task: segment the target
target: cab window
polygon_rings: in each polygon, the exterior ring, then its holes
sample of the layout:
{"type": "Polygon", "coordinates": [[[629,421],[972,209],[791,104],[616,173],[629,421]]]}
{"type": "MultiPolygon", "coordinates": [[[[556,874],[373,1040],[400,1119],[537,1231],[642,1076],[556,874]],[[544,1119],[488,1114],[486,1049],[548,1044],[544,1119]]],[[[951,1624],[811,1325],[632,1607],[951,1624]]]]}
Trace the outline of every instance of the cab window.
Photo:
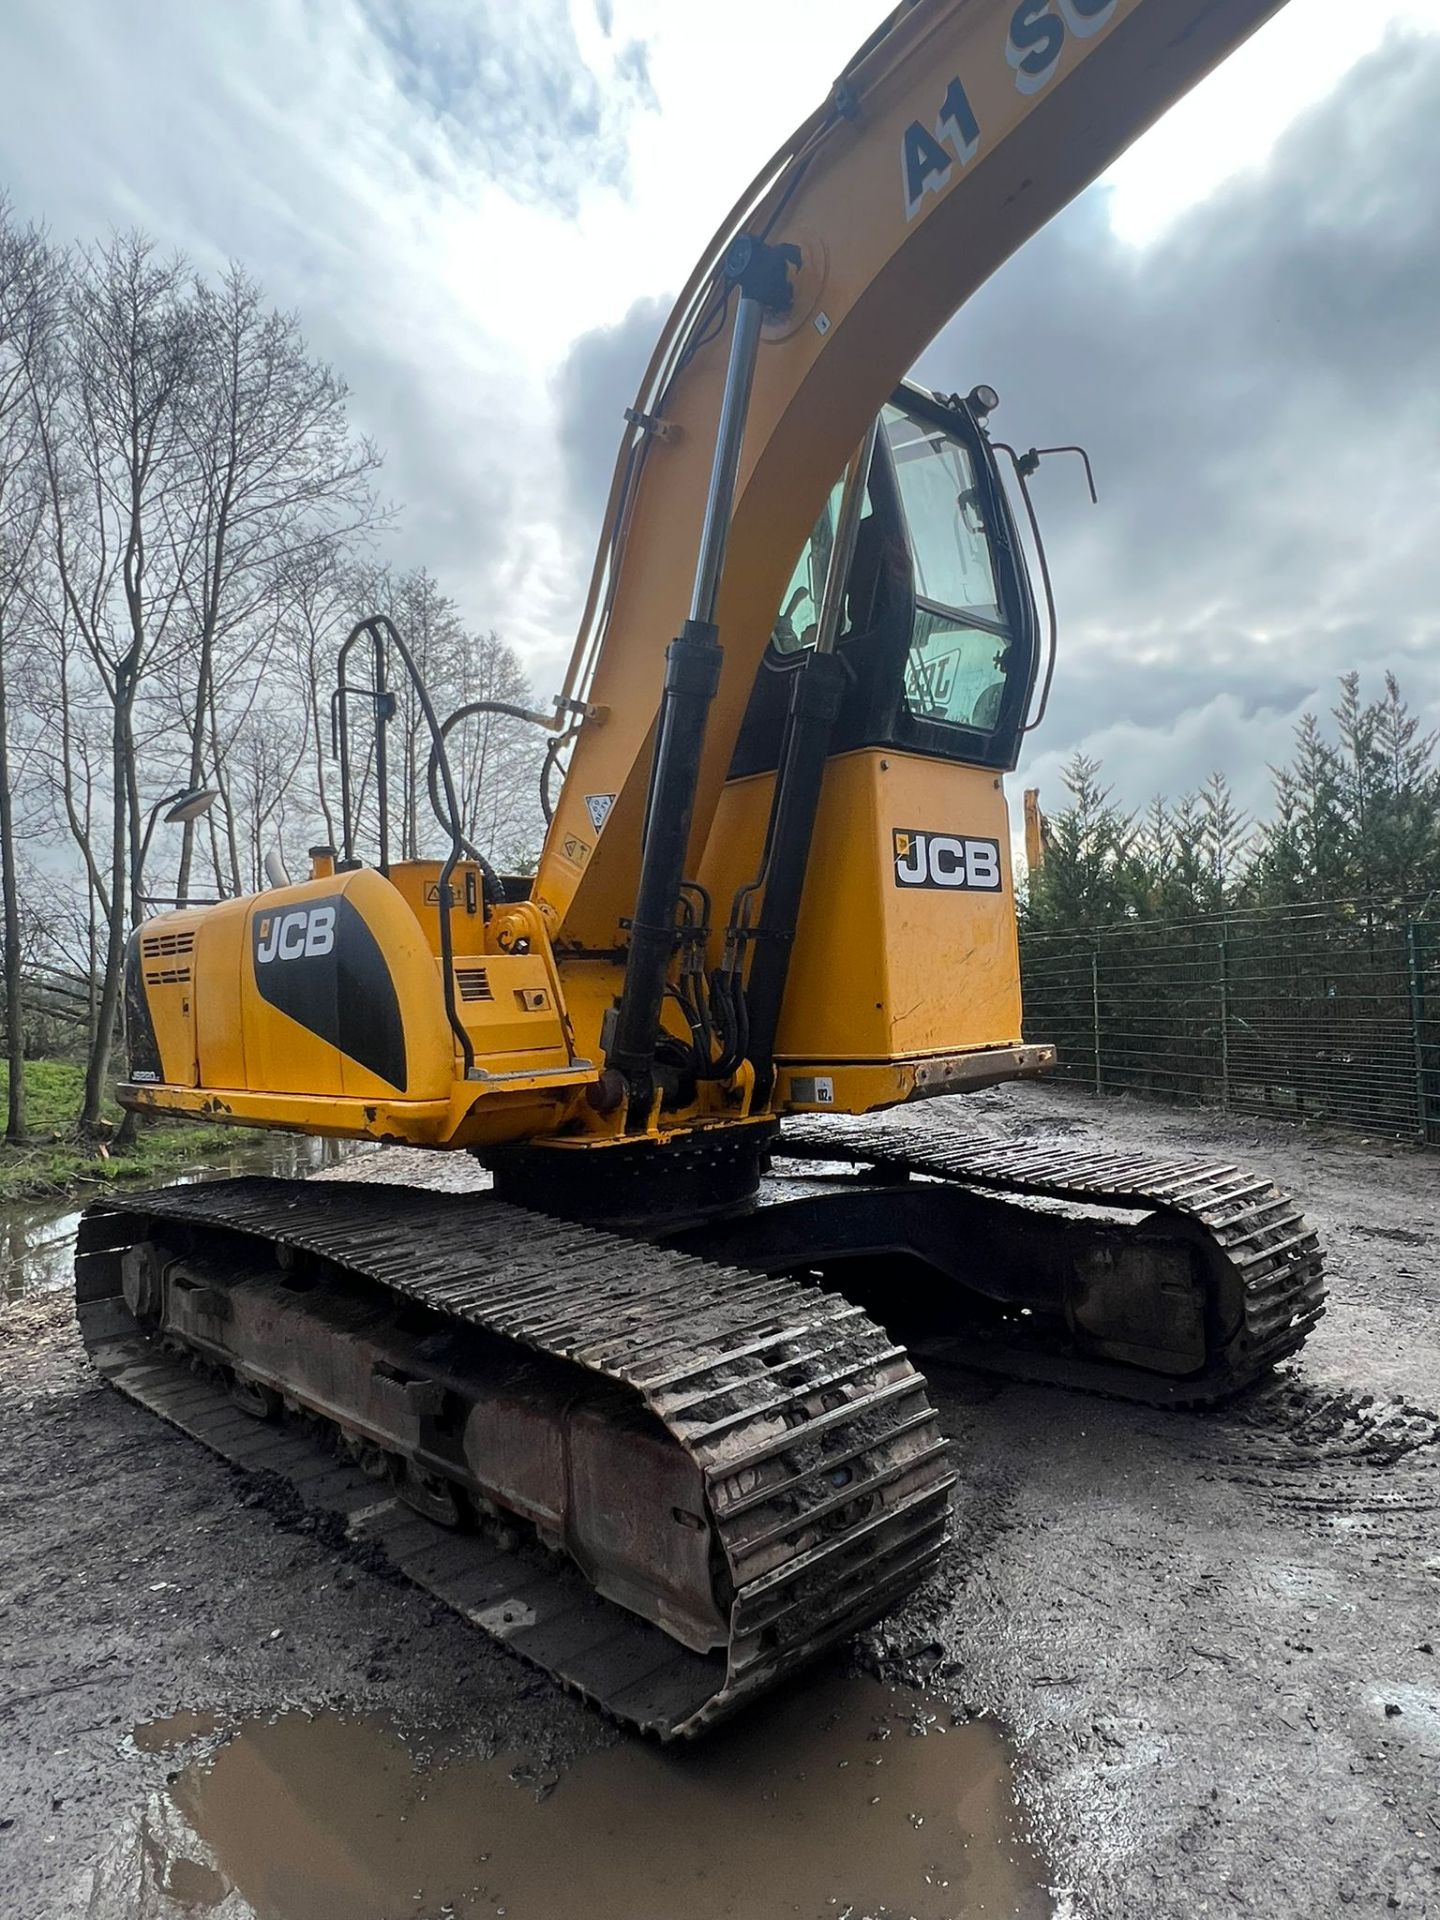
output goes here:
{"type": "MultiPolygon", "coordinates": [[[[826,577],[833,549],[844,485],[843,478],[834,486],[791,575],[780,604],[771,637],[774,650],[785,656],[815,646],[826,577]]],[[[870,516],[872,508],[868,492],[862,506],[862,521],[870,516]]]]}
{"type": "Polygon", "coordinates": [[[920,424],[891,406],[884,421],[912,552],[916,607],[904,678],[905,701],[915,718],[988,731],[998,723],[1010,653],[1010,639],[999,600],[983,501],[969,452],[934,428],[920,424]]]}
{"type": "Polygon", "coordinates": [[[1009,642],[992,631],[964,623],[953,616],[917,605],[905,671],[904,690],[907,707],[915,717],[990,731],[996,725],[1004,690],[1009,642]]]}

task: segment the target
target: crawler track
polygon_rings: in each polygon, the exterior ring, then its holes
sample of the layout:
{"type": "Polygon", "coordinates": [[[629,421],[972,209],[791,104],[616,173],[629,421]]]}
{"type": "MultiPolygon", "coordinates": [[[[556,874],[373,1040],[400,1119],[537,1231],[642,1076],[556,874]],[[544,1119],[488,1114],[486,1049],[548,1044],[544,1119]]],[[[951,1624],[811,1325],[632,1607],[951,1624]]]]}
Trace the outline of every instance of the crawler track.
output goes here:
{"type": "Polygon", "coordinates": [[[1014,1342],[966,1348],[962,1356],[1011,1373],[1163,1404],[1200,1405],[1222,1401],[1270,1372],[1278,1363],[1298,1351],[1326,1309],[1323,1258],[1315,1231],[1289,1196],[1271,1182],[1232,1165],[1189,1159],[1165,1160],[1110,1150],[1075,1152],[1002,1140],[943,1135],[923,1124],[828,1121],[789,1123],[776,1150],[787,1156],[874,1166],[888,1175],[921,1175],[1005,1195],[1117,1208],[1176,1223],[1177,1230],[1207,1248],[1213,1285],[1235,1304],[1201,1374],[1172,1380],[1138,1370],[1014,1342]]]}
{"type": "Polygon", "coordinates": [[[855,1306],[810,1286],[724,1267],[479,1197],[247,1178],[99,1203],[80,1224],[76,1302],[91,1359],[116,1387],[241,1467],[281,1475],[306,1505],[340,1515],[353,1538],[376,1545],[397,1569],[616,1718],[665,1737],[692,1734],[780,1680],[806,1659],[885,1612],[926,1577],[943,1541],[952,1476],[923,1381],[906,1355],[855,1306]],[[326,1452],[296,1422],[258,1425],[237,1410],[216,1370],[172,1350],[133,1316],[120,1285],[123,1250],[141,1242],[183,1246],[200,1259],[274,1261],[277,1248],[329,1266],[337,1283],[357,1278],[485,1334],[578,1367],[639,1398],[703,1472],[713,1553],[723,1560],[730,1642],[721,1654],[691,1653],[649,1622],[596,1595],[567,1557],[441,1529],[326,1452]]]}

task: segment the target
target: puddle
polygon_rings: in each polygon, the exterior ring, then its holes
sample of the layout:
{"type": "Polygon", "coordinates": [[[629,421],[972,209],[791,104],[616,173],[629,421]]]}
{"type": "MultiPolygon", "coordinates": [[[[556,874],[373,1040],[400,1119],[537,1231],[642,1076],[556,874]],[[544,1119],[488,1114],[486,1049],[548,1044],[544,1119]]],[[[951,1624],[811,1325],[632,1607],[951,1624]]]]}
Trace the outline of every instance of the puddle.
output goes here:
{"type": "MultiPolygon", "coordinates": [[[[670,1750],[633,1738],[581,1760],[556,1780],[535,1774],[518,1756],[447,1761],[415,1752],[386,1721],[293,1713],[244,1726],[211,1759],[181,1771],[98,1872],[89,1911],[95,1920],[188,1914],[235,1920],[470,1920],[503,1914],[510,1920],[844,1920],[908,1915],[909,1920],[1044,1920],[1051,1912],[1042,1861],[1015,1837],[1010,1758],[1004,1738],[988,1721],[950,1727],[948,1711],[917,1693],[835,1676],[797,1687],[701,1744],[670,1750]]],[[[204,1716],[182,1716],[136,1733],[171,1746],[178,1721],[203,1722],[204,1716]]]]}
{"type": "MultiPolygon", "coordinates": [[[[70,1199],[17,1202],[0,1208],[0,1302],[72,1287],[75,1238],[81,1209],[70,1199]]],[[[157,1185],[182,1185],[245,1173],[267,1173],[282,1177],[301,1177],[335,1164],[357,1149],[350,1143],[302,1136],[275,1135],[201,1161],[157,1185]]]]}
{"type": "Polygon", "coordinates": [[[81,1213],[62,1202],[20,1202],[0,1208],[0,1300],[72,1286],[75,1235],[81,1213]]]}

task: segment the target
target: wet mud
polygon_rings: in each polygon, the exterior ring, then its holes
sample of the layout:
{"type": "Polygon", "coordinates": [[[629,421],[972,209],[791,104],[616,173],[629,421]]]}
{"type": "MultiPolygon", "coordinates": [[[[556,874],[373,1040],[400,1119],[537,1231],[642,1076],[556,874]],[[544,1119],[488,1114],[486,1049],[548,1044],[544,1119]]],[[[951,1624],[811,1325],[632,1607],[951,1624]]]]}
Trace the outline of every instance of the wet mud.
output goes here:
{"type": "Polygon", "coordinates": [[[182,1711],[158,1720],[142,1723],[133,1729],[131,1737],[139,1750],[146,1753],[166,1753],[210,1739],[224,1731],[224,1719],[216,1714],[191,1711],[182,1711]]]}
{"type": "MultiPolygon", "coordinates": [[[[1051,1912],[1042,1864],[1018,1838],[1010,1756],[1000,1732],[988,1721],[954,1724],[950,1708],[919,1693],[828,1672],[699,1745],[666,1747],[633,1738],[561,1771],[539,1770],[523,1751],[482,1759],[447,1756],[443,1737],[407,1737],[387,1718],[295,1713],[242,1725],[213,1752],[178,1770],[98,1868],[90,1908],[94,1920],[218,1911],[231,1920],[389,1920],[400,1914],[551,1920],[577,1913],[596,1920],[745,1920],[754,1915],[910,1915],[915,1920],[956,1920],[973,1915],[1041,1920],[1051,1912]]],[[[194,1718],[136,1730],[141,1745],[203,1737],[208,1729],[194,1718]]]]}
{"type": "MultiPolygon", "coordinates": [[[[423,1829],[452,1872],[408,1886],[395,1914],[544,1913],[545,1874],[565,1874],[556,1915],[646,1914],[639,1891],[662,1869],[686,1889],[666,1912],[704,1915],[710,1894],[758,1920],[781,1914],[967,1913],[922,1875],[988,1860],[1001,1912],[1181,1920],[1200,1914],[1440,1916],[1440,1159],[1399,1149],[1036,1087],[933,1104],[929,1122],[1028,1138],[1203,1154],[1249,1165],[1302,1195],[1329,1249],[1332,1307],[1303,1354],[1273,1382],[1214,1414],[1162,1412],[935,1367],[930,1382],[959,1477],[950,1542],[937,1579],[833,1662],[716,1744],[673,1757],[631,1740],[315,1524],[303,1511],[102,1391],[83,1365],[64,1295],[40,1290],[0,1313],[0,1915],[240,1920],[265,1909],[243,1822],[263,1854],[294,1828],[291,1857],[369,1859],[370,1825],[386,1835],[380,1866],[423,1829]],[[882,1696],[827,1728],[816,1702],[880,1685],[920,1691],[937,1724],[915,1741],[882,1696]],[[884,1761],[913,1752],[922,1771],[895,1801],[851,1797],[847,1741],[884,1761]],[[497,1840],[459,1844],[447,1824],[462,1798],[497,1840]],[[691,1885],[690,1835],[708,1829],[717,1880],[691,1885]],[[933,1754],[980,1802],[934,1800],[933,1754]],[[883,1709],[897,1724],[873,1744],[859,1727],[883,1709]],[[345,1825],[349,1800],[377,1812],[363,1833],[345,1825]]],[[[341,1177],[469,1185],[468,1162],[399,1152],[332,1169],[341,1177]]]]}

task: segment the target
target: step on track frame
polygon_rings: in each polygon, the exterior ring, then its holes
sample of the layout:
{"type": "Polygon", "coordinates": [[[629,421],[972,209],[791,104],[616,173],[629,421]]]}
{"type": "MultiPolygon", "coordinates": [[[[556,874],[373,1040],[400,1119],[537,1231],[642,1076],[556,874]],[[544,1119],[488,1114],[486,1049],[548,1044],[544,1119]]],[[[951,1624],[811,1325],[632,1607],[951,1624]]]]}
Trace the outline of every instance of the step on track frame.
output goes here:
{"type": "Polygon", "coordinates": [[[694,1734],[892,1607],[928,1575],[943,1544],[953,1475],[923,1379],[902,1349],[852,1304],[809,1285],[729,1268],[479,1196],[335,1182],[241,1179],[98,1202],[81,1219],[76,1304],[90,1358],[113,1385],[240,1467],[280,1475],[305,1505],[341,1515],[352,1538],[377,1545],[398,1570],[617,1719],[665,1737],[694,1734]],[[703,1472],[713,1537],[732,1586],[729,1647],[708,1657],[687,1650],[650,1622],[595,1594],[568,1557],[444,1530],[325,1452],[294,1422],[260,1426],[237,1409],[225,1386],[136,1322],[121,1288],[124,1249],[148,1241],[173,1247],[178,1235],[189,1251],[254,1249],[269,1263],[286,1248],[500,1339],[572,1364],[639,1397],[703,1472]]]}

